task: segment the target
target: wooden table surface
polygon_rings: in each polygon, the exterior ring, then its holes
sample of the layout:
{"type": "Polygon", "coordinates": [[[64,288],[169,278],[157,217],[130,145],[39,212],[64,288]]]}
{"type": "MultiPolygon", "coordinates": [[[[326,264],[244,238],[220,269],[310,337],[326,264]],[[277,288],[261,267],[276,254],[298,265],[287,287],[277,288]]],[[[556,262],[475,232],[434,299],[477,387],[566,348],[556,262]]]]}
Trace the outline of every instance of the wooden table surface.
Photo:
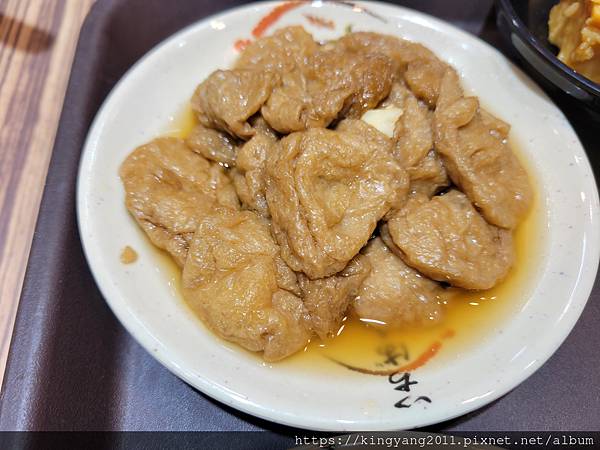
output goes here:
{"type": "Polygon", "coordinates": [[[16,312],[42,192],[80,28],[94,0],[0,0],[0,383],[4,372],[16,312]]]}

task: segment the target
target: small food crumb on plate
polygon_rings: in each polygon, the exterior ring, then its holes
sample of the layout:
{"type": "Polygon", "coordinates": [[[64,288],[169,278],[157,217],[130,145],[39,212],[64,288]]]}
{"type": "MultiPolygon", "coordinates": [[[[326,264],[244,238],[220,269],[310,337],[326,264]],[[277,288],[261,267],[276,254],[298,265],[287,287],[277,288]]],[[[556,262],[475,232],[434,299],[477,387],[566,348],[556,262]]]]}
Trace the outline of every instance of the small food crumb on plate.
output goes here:
{"type": "Polygon", "coordinates": [[[125,246],[122,251],[120,257],[121,262],[124,264],[131,264],[137,261],[138,257],[137,253],[133,248],[129,246],[125,246]]]}

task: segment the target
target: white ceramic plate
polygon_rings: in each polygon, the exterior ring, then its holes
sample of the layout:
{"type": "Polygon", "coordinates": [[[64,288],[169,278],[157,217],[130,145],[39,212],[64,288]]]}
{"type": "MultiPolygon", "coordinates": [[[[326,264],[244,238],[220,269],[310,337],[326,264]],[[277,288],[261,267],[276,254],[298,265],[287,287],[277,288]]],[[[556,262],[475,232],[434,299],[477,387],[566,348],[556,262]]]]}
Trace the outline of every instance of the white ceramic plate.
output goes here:
{"type": "Polygon", "coordinates": [[[264,1],[213,16],[184,29],[150,51],[119,82],[101,108],[88,135],[81,162],[78,184],[78,218],[85,252],[95,278],[108,304],[129,332],[161,363],[192,386],[224,403],[251,414],[287,425],[320,430],[380,430],[405,429],[434,423],[469,412],[501,396],[532,374],[560,345],[574,325],[587,301],[597,269],[599,251],[597,190],[586,155],[569,123],[547,97],[521,72],[494,49],[473,36],[427,15],[387,4],[370,2],[362,5],[386,21],[346,5],[315,2],[287,12],[274,27],[302,23],[318,40],[340,36],[349,23],[355,29],[389,33],[426,44],[460,71],[466,89],[474,91],[495,114],[512,124],[512,141],[517,142],[537,184],[538,206],[544,211],[535,269],[528,276],[532,284],[512,316],[494,326],[480,343],[432,369],[426,366],[412,374],[420,381],[409,394],[429,396],[433,403],[422,401],[410,408],[394,408],[401,394],[384,378],[343,370],[336,366],[310,369],[292,364],[268,364],[216,338],[199,324],[182,303],[159,262],[124,207],[124,192],[117,174],[120,163],[132,149],[164,132],[200,81],[217,68],[228,68],[235,58],[234,41],[250,37],[253,26],[278,4],[264,1]],[[120,250],[127,244],[138,250],[139,262],[125,267],[119,261],[120,250]],[[333,31],[307,22],[306,13],[335,22],[333,31]]]}

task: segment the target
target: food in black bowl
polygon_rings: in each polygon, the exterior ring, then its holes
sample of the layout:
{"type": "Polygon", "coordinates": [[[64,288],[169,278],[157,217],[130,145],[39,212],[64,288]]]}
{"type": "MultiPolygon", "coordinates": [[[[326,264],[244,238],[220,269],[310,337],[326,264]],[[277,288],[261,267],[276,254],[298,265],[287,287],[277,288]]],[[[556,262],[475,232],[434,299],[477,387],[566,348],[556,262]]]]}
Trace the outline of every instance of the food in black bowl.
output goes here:
{"type": "Polygon", "coordinates": [[[548,37],[550,42],[560,49],[558,59],[584,76],[596,83],[600,83],[600,0],[562,0],[551,9],[548,23],[549,29],[548,37]]]}
{"type": "MultiPolygon", "coordinates": [[[[552,8],[558,4],[559,0],[497,0],[498,10],[497,20],[499,28],[525,61],[530,65],[549,83],[595,110],[600,112],[600,85],[578,72],[561,61],[558,57],[559,49],[549,41],[549,28],[548,23],[552,8]]],[[[585,2],[581,1],[581,7],[591,7],[585,2]]],[[[559,43],[554,35],[552,41],[559,43]]],[[[563,44],[563,54],[567,52],[563,44]]],[[[570,3],[578,3],[574,1],[570,3]]]]}

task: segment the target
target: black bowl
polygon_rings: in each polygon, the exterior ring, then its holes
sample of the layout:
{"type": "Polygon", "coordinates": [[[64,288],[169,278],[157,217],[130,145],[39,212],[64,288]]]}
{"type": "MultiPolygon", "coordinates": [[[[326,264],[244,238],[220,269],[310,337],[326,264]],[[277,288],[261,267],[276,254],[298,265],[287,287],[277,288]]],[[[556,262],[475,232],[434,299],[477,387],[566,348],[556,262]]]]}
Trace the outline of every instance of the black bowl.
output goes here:
{"type": "Polygon", "coordinates": [[[600,111],[600,85],[579,74],[556,58],[557,49],[548,42],[548,19],[550,10],[559,0],[497,0],[497,24],[503,35],[517,51],[522,59],[543,77],[545,81],[596,111],[600,111]]]}

